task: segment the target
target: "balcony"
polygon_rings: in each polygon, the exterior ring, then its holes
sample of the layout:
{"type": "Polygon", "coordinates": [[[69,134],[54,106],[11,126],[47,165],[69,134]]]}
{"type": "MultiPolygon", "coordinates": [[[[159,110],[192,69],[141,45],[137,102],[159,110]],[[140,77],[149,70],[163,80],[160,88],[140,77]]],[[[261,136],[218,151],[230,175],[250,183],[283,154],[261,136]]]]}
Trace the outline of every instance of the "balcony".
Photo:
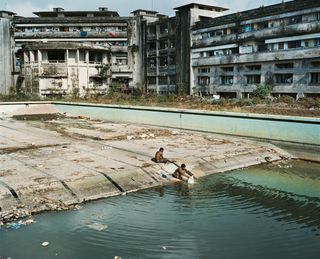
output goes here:
{"type": "Polygon", "coordinates": [[[317,21],[313,22],[307,22],[289,25],[263,29],[259,30],[255,30],[248,32],[233,34],[215,36],[210,38],[206,38],[197,40],[193,40],[193,47],[208,46],[213,45],[217,43],[220,45],[227,44],[231,42],[235,42],[241,40],[261,40],[267,38],[265,37],[272,38],[279,36],[284,37],[288,36],[305,34],[316,33],[320,31],[320,23],[317,21]]]}
{"type": "Polygon", "coordinates": [[[107,32],[87,31],[65,32],[56,31],[52,31],[50,32],[15,32],[15,37],[16,39],[35,38],[127,38],[129,33],[125,32],[110,32],[112,31],[107,32]]]}
{"type": "Polygon", "coordinates": [[[318,58],[320,55],[320,47],[314,47],[312,48],[304,48],[285,50],[278,51],[258,52],[247,54],[236,54],[224,56],[217,56],[205,58],[194,58],[192,61],[192,66],[196,67],[198,66],[221,65],[233,64],[244,63],[269,62],[300,59],[318,58]]]}
{"type": "Polygon", "coordinates": [[[111,46],[111,52],[118,52],[127,53],[128,51],[128,46],[111,46]]]}

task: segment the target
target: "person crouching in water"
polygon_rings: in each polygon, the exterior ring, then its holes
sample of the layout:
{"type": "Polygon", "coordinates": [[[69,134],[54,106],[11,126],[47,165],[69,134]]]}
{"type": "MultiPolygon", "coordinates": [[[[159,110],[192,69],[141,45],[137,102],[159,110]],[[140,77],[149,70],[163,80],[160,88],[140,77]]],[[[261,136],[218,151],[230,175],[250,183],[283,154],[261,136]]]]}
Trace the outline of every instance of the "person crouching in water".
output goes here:
{"type": "Polygon", "coordinates": [[[193,177],[193,174],[189,171],[186,169],[186,165],[184,164],[182,164],[181,167],[177,168],[173,174],[171,175],[174,177],[181,180],[186,181],[188,182],[189,178],[193,177]]]}
{"type": "Polygon", "coordinates": [[[168,162],[172,163],[174,161],[170,161],[170,160],[163,157],[164,150],[165,149],[161,147],[156,153],[155,156],[154,161],[157,163],[168,163],[168,162]]]}

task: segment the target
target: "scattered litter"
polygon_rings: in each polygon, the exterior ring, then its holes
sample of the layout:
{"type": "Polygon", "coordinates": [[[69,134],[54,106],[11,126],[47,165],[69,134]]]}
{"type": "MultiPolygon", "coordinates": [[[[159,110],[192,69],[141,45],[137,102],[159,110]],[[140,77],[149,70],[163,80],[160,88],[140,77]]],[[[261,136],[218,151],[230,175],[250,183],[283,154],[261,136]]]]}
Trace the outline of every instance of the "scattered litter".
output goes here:
{"type": "Polygon", "coordinates": [[[126,192],[124,192],[120,195],[124,196],[128,193],[126,192]]]}
{"type": "Polygon", "coordinates": [[[163,178],[167,178],[169,174],[166,172],[161,170],[156,172],[163,178]]]}
{"type": "Polygon", "coordinates": [[[147,134],[143,134],[139,136],[141,137],[140,138],[144,139],[148,137],[148,135],[147,134]]]}
{"type": "Polygon", "coordinates": [[[21,229],[20,228],[22,224],[20,223],[8,223],[7,226],[7,228],[15,230],[21,229]]]}
{"type": "Polygon", "coordinates": [[[49,244],[50,243],[46,241],[41,244],[43,247],[47,247],[49,244]]]}
{"type": "Polygon", "coordinates": [[[155,138],[155,135],[151,133],[152,134],[149,134],[150,139],[151,138],[155,138]]]}
{"type": "Polygon", "coordinates": [[[105,146],[100,149],[105,150],[111,150],[113,148],[109,146],[105,146]]]}
{"type": "Polygon", "coordinates": [[[135,136],[127,136],[127,139],[130,140],[135,139],[135,136]]]}
{"type": "Polygon", "coordinates": [[[100,223],[95,222],[95,223],[87,225],[88,228],[99,231],[102,231],[108,228],[108,226],[100,223]]]}

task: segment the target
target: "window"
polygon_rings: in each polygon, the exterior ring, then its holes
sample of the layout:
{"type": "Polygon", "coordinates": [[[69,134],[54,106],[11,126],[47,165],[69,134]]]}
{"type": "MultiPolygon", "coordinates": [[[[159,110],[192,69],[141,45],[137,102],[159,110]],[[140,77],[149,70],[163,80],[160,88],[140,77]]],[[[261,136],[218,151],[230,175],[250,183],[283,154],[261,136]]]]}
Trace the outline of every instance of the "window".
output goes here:
{"type": "Polygon", "coordinates": [[[167,85],[168,83],[168,78],[165,76],[160,76],[159,79],[159,85],[167,85]]]}
{"type": "Polygon", "coordinates": [[[276,64],[276,68],[281,69],[293,69],[294,65],[294,63],[278,63],[280,64],[276,64]]]}
{"type": "Polygon", "coordinates": [[[198,77],[198,85],[204,86],[208,86],[210,83],[210,77],[198,77]]]}
{"type": "Polygon", "coordinates": [[[247,66],[246,66],[248,70],[253,71],[260,71],[261,69],[261,65],[249,65],[247,66]]]}
{"type": "Polygon", "coordinates": [[[279,45],[279,49],[284,49],[284,42],[280,42],[279,45]]]}
{"type": "Polygon", "coordinates": [[[199,68],[198,71],[198,73],[210,73],[210,68],[199,68]]]}
{"type": "Polygon", "coordinates": [[[156,85],[156,77],[148,77],[147,81],[148,79],[148,85],[156,85]]]}
{"type": "Polygon", "coordinates": [[[318,73],[311,73],[311,78],[310,82],[311,84],[320,85],[320,72],[316,72],[318,73]]]}
{"type": "Polygon", "coordinates": [[[156,67],[156,59],[154,58],[152,59],[148,59],[148,67],[156,67]]]}
{"type": "Polygon", "coordinates": [[[222,76],[220,77],[221,81],[221,84],[224,85],[233,85],[233,76],[222,76]]]}
{"type": "Polygon", "coordinates": [[[226,72],[233,72],[234,71],[234,67],[221,67],[222,70],[226,72]]]}
{"type": "Polygon", "coordinates": [[[291,41],[289,42],[288,43],[288,47],[289,49],[300,48],[301,46],[301,41],[291,41]]]}
{"type": "Polygon", "coordinates": [[[246,75],[246,83],[249,84],[260,84],[261,82],[261,75],[246,75]]]}
{"type": "Polygon", "coordinates": [[[171,66],[176,64],[175,56],[171,55],[173,56],[169,56],[169,65],[171,66]]]}
{"type": "Polygon", "coordinates": [[[276,74],[275,76],[275,80],[277,84],[292,84],[293,82],[293,74],[276,74]]]}
{"type": "Polygon", "coordinates": [[[160,57],[159,60],[159,66],[167,66],[168,64],[167,60],[167,56],[163,56],[165,57],[160,57]]]}
{"type": "Polygon", "coordinates": [[[176,83],[176,77],[174,76],[170,76],[169,79],[169,84],[171,85],[175,85],[176,83]]]}

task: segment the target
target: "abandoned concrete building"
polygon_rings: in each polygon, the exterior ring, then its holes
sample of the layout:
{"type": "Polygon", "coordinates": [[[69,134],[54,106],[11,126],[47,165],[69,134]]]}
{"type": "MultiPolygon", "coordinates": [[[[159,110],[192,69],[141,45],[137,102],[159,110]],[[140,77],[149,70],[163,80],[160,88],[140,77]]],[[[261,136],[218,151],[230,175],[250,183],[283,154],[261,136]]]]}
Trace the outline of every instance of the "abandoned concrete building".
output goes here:
{"type": "Polygon", "coordinates": [[[43,96],[75,94],[83,96],[88,93],[101,94],[106,93],[111,86],[120,86],[125,89],[142,88],[146,93],[164,95],[183,92],[188,94],[219,95],[226,98],[247,98],[260,84],[272,87],[272,94],[276,96],[289,95],[297,98],[305,96],[320,97],[320,0],[296,0],[231,14],[225,15],[226,8],[193,3],[175,8],[176,14],[173,18],[156,12],[140,9],[132,12],[132,16],[120,17],[118,13],[103,7],[96,11],[66,11],[61,8],[55,8],[51,11],[34,12],[37,17],[19,17],[10,12],[2,12],[5,17],[1,17],[0,30],[0,47],[2,54],[0,71],[1,93],[7,93],[10,86],[43,96]],[[14,42],[10,41],[11,20],[14,33],[14,42]],[[9,59],[14,45],[16,53],[9,59]]]}
{"type": "Polygon", "coordinates": [[[89,92],[100,93],[106,92],[110,83],[116,84],[121,83],[128,86],[133,84],[133,59],[128,50],[132,29],[132,18],[126,17],[120,17],[118,13],[104,8],[99,8],[99,11],[66,11],[61,8],[55,8],[51,11],[35,12],[38,17],[14,17],[16,47],[20,49],[17,56],[17,63],[21,65],[15,69],[20,70],[20,81],[27,92],[38,93],[43,96],[75,93],[82,96],[89,92]],[[103,74],[99,72],[105,68],[112,71],[103,74]]]}
{"type": "Polygon", "coordinates": [[[270,6],[263,6],[259,8],[198,22],[192,29],[192,61],[194,92],[200,92],[204,94],[218,94],[225,97],[235,98],[248,97],[258,84],[273,86],[273,96],[288,95],[295,97],[310,96],[320,96],[320,0],[297,0],[270,6]]]}
{"type": "Polygon", "coordinates": [[[158,17],[157,21],[147,23],[141,26],[146,26],[145,33],[145,38],[143,42],[145,53],[144,53],[146,69],[145,72],[147,93],[155,93],[163,95],[179,92],[183,92],[190,93],[190,80],[191,68],[190,61],[191,39],[191,29],[198,21],[222,15],[222,11],[229,10],[225,8],[193,3],[175,8],[176,12],[176,16],[172,17],[161,16],[154,12],[153,15],[158,17]]]}
{"type": "Polygon", "coordinates": [[[0,94],[9,94],[10,89],[13,85],[13,78],[12,74],[13,70],[13,58],[12,60],[13,52],[13,46],[14,46],[12,30],[12,19],[14,14],[16,13],[4,11],[0,11],[0,94]]]}

